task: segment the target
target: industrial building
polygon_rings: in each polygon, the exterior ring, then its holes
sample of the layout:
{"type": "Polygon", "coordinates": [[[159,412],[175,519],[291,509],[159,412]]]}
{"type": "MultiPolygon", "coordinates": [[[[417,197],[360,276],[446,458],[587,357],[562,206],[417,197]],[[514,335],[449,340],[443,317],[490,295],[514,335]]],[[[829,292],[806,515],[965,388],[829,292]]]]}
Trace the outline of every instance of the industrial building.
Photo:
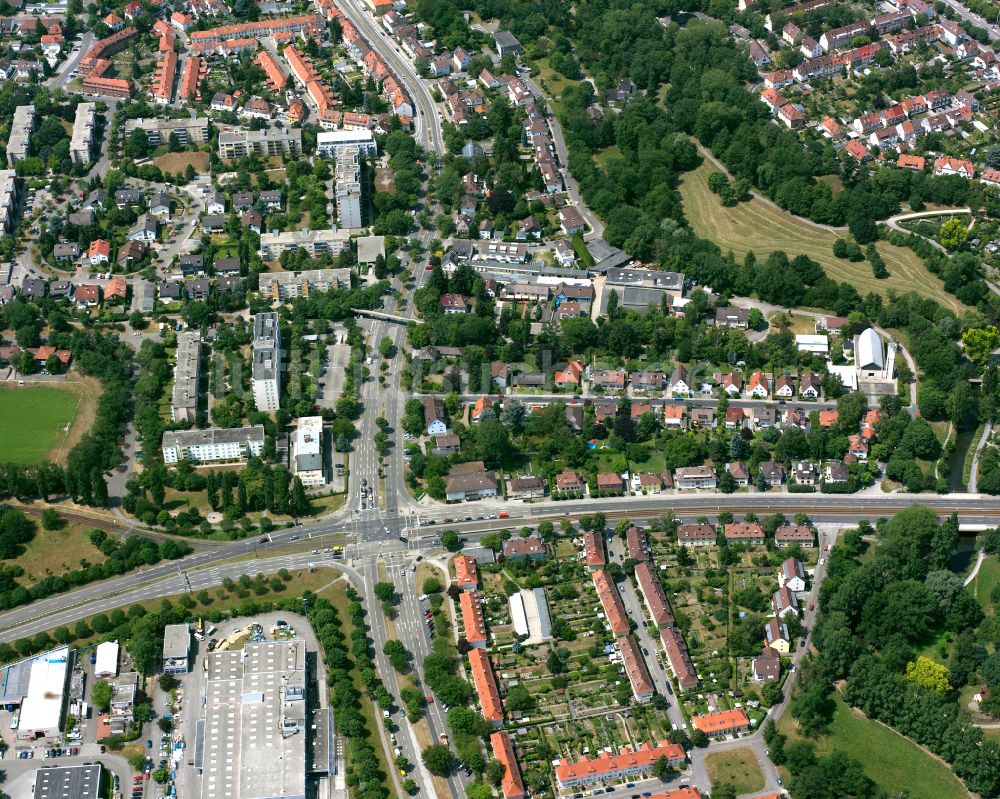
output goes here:
{"type": "Polygon", "coordinates": [[[350,235],[348,230],[335,228],[318,230],[305,229],[297,231],[277,232],[262,232],[260,239],[260,255],[264,261],[277,261],[283,252],[303,249],[313,257],[329,253],[335,257],[350,246],[350,235]]]}
{"type": "Polygon", "coordinates": [[[204,717],[198,721],[195,745],[195,764],[201,775],[201,799],[306,799],[306,711],[307,707],[306,646],[302,639],[277,641],[249,642],[241,649],[207,654],[205,662],[204,717]]]}
{"type": "Polygon", "coordinates": [[[313,291],[329,291],[335,289],[349,289],[351,285],[351,270],[347,268],[339,269],[321,269],[296,272],[263,272],[259,274],[258,285],[261,295],[272,300],[285,300],[308,296],[313,291]]]}
{"type": "Polygon", "coordinates": [[[252,389],[255,403],[258,411],[276,411],[279,407],[281,388],[281,354],[280,327],[277,312],[255,314],[253,318],[254,329],[252,353],[252,389]]]}
{"type": "Polygon", "coordinates": [[[854,351],[857,387],[861,392],[874,396],[897,393],[897,384],[894,365],[896,350],[895,343],[886,347],[874,328],[867,328],[854,338],[854,351]]]}
{"type": "Polygon", "coordinates": [[[91,161],[94,143],[94,133],[97,117],[95,103],[85,102],[77,105],[70,146],[70,156],[74,164],[86,164],[91,161]]]}
{"type": "Polygon", "coordinates": [[[126,733],[127,728],[134,720],[134,714],[135,700],[138,688],[138,674],[134,672],[126,672],[109,681],[113,689],[108,720],[110,731],[112,735],[122,735],[126,733]]]}
{"type": "Polygon", "coordinates": [[[539,643],[552,638],[551,622],[544,590],[540,588],[531,590],[523,589],[509,597],[512,621],[517,635],[527,637],[526,643],[532,644],[539,643]]]}
{"type": "Polygon", "coordinates": [[[17,162],[27,157],[29,153],[30,138],[35,129],[36,113],[34,105],[17,106],[14,113],[7,145],[7,162],[9,167],[14,167],[17,162]]]}
{"type": "Polygon", "coordinates": [[[323,420],[321,416],[298,417],[294,440],[294,473],[306,488],[323,486],[326,482],[322,447],[323,441],[323,420]]]}
{"type": "Polygon", "coordinates": [[[345,130],[323,131],[317,134],[317,154],[325,158],[336,158],[340,147],[357,147],[361,156],[370,157],[377,155],[377,146],[372,131],[368,130],[345,130]]]}
{"type": "Polygon", "coordinates": [[[201,353],[200,335],[196,332],[182,332],[177,335],[177,344],[175,354],[174,380],[172,393],[171,412],[172,421],[179,422],[195,423],[197,419],[199,390],[201,353]]]}
{"type": "Polygon", "coordinates": [[[24,662],[30,664],[27,681],[26,692],[21,699],[17,730],[18,739],[32,739],[61,736],[69,669],[69,647],[62,647],[24,662]]]}
{"type": "Polygon", "coordinates": [[[302,153],[301,129],[275,127],[256,130],[237,128],[221,131],[218,139],[219,157],[227,159],[236,159],[252,153],[265,157],[286,155],[298,155],[302,153]]]}
{"type": "Polygon", "coordinates": [[[79,765],[52,767],[44,767],[36,770],[33,791],[33,799],[98,799],[103,795],[101,790],[102,776],[102,767],[98,762],[79,765]]]}
{"type": "Polygon", "coordinates": [[[190,631],[187,624],[173,624],[165,626],[162,651],[163,655],[162,672],[168,674],[186,674],[189,670],[190,638],[190,631]]]}
{"type": "Polygon", "coordinates": [[[238,428],[213,428],[182,431],[168,431],[163,434],[162,447],[163,460],[165,464],[175,464],[182,460],[198,463],[245,460],[251,457],[260,456],[264,446],[265,436],[263,424],[238,428]]]}
{"type": "Polygon", "coordinates": [[[94,674],[96,679],[103,679],[116,676],[118,673],[118,667],[119,645],[117,641],[108,641],[100,644],[96,647],[95,656],[95,663],[94,674]]]}
{"type": "Polygon", "coordinates": [[[177,119],[144,118],[127,120],[124,129],[126,139],[131,132],[137,129],[143,130],[147,135],[150,145],[155,147],[167,141],[173,132],[181,146],[191,143],[203,143],[208,141],[210,136],[209,121],[208,117],[184,118],[177,119]]]}
{"type": "Polygon", "coordinates": [[[362,228],[360,149],[356,145],[340,146],[336,152],[335,177],[335,193],[339,227],[344,228],[362,228]]]}

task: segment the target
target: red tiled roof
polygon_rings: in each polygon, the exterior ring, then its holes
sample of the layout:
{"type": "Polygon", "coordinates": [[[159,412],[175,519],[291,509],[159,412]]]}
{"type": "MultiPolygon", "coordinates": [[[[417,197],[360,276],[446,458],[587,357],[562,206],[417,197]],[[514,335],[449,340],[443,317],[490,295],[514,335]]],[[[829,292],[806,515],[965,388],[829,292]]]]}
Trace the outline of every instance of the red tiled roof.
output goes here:
{"type": "Polygon", "coordinates": [[[495,759],[505,767],[505,771],[501,785],[504,799],[524,799],[526,793],[514,750],[509,733],[505,731],[499,731],[491,734],[490,739],[493,754],[495,759]]]}
{"type": "Polygon", "coordinates": [[[484,617],[477,592],[463,591],[460,595],[459,602],[462,613],[463,626],[466,640],[471,644],[485,643],[488,639],[484,617]]]}
{"type": "Polygon", "coordinates": [[[589,531],[584,534],[584,551],[586,563],[588,567],[603,567],[606,563],[601,533],[589,531]]]}
{"type": "Polygon", "coordinates": [[[489,657],[483,649],[473,648],[468,653],[473,682],[477,692],[484,717],[488,721],[495,723],[503,721],[503,712],[498,688],[489,657]]]}
{"type": "Polygon", "coordinates": [[[742,709],[736,709],[716,712],[692,717],[691,722],[694,727],[709,735],[718,734],[736,729],[741,729],[749,727],[749,720],[742,709]]]}
{"type": "Polygon", "coordinates": [[[583,779],[595,781],[601,779],[603,775],[611,775],[626,769],[638,768],[651,769],[654,763],[662,756],[675,763],[682,763],[686,759],[684,751],[680,745],[662,741],[656,748],[643,742],[634,750],[628,746],[623,746],[619,755],[602,755],[592,759],[585,756],[574,764],[562,759],[556,767],[556,775],[559,782],[564,783],[583,779]]]}
{"type": "Polygon", "coordinates": [[[654,623],[659,627],[672,626],[675,621],[660,581],[652,564],[647,561],[638,564],[635,568],[635,575],[641,592],[654,623]]]}
{"type": "Polygon", "coordinates": [[[610,627],[615,636],[626,635],[631,631],[627,615],[617,587],[606,571],[598,570],[593,573],[593,581],[610,627]]]}
{"type": "Polygon", "coordinates": [[[454,562],[456,575],[455,582],[463,589],[470,586],[474,589],[478,588],[478,578],[477,563],[475,558],[463,554],[456,557],[454,562]]]}

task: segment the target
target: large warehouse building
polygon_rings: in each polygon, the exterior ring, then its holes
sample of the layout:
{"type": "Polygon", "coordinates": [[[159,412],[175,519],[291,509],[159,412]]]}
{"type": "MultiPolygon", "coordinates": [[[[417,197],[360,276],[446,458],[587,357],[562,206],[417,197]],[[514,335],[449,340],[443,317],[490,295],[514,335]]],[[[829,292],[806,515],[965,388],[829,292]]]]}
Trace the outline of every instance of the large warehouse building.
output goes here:
{"type": "Polygon", "coordinates": [[[195,763],[201,774],[201,799],[306,799],[306,644],[300,639],[246,643],[243,649],[206,654],[204,719],[198,721],[195,746],[195,763]]]}
{"type": "MultiPolygon", "coordinates": [[[[18,738],[31,739],[60,736],[66,697],[66,689],[69,672],[69,648],[62,647],[17,665],[30,664],[27,682],[27,689],[20,703],[17,731],[18,738]]],[[[23,679],[19,673],[17,679],[23,679]]]]}

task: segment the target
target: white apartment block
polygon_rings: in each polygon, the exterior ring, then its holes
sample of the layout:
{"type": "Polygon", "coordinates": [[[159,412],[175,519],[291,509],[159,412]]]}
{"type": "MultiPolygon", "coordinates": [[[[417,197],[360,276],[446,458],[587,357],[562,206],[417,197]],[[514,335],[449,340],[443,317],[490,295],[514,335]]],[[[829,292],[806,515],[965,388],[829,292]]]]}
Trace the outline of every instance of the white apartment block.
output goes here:
{"type": "Polygon", "coordinates": [[[94,130],[96,123],[96,104],[88,102],[78,104],[72,132],[70,147],[71,160],[76,164],[86,164],[91,161],[94,142],[94,130]]]}
{"type": "Polygon", "coordinates": [[[304,249],[313,257],[328,253],[335,256],[350,246],[350,234],[347,229],[334,229],[311,230],[307,229],[284,232],[262,232],[260,239],[260,254],[262,259],[266,261],[278,260],[283,252],[304,249]]]}
{"type": "Polygon", "coordinates": [[[300,417],[297,421],[297,426],[294,439],[294,473],[306,488],[324,486],[326,481],[323,459],[322,445],[323,441],[323,419],[319,415],[310,417],[300,417]]]}
{"type": "Polygon", "coordinates": [[[172,393],[171,417],[174,422],[195,423],[197,418],[199,389],[201,352],[200,335],[195,332],[183,332],[178,334],[175,356],[174,381],[172,393]]]}
{"type": "Polygon", "coordinates": [[[360,150],[355,144],[338,148],[336,152],[335,191],[339,228],[362,228],[360,150]]]}
{"type": "Polygon", "coordinates": [[[301,129],[275,127],[256,130],[237,128],[221,131],[218,139],[219,157],[227,159],[240,158],[253,152],[261,156],[299,155],[302,151],[301,129]]]}
{"type": "Polygon", "coordinates": [[[317,133],[317,153],[323,158],[336,158],[338,150],[343,147],[357,147],[361,156],[370,157],[377,155],[377,146],[373,134],[370,130],[336,130],[317,133]]]}
{"type": "Polygon", "coordinates": [[[252,356],[252,387],[254,400],[258,410],[266,412],[278,410],[280,401],[281,379],[281,357],[280,328],[277,312],[257,313],[253,317],[254,329],[252,356]]]}
{"type": "Polygon", "coordinates": [[[263,424],[238,428],[211,428],[202,430],[170,431],[164,433],[162,443],[162,455],[165,464],[175,464],[182,460],[198,463],[238,460],[260,455],[263,449],[265,436],[263,424]]]}
{"type": "Polygon", "coordinates": [[[14,167],[17,161],[28,157],[30,138],[35,126],[36,113],[34,105],[17,106],[14,113],[7,145],[7,162],[9,167],[14,167]]]}
{"type": "Polygon", "coordinates": [[[0,229],[5,232],[10,232],[14,229],[17,207],[18,187],[16,173],[12,168],[5,170],[0,170],[0,229]]]}

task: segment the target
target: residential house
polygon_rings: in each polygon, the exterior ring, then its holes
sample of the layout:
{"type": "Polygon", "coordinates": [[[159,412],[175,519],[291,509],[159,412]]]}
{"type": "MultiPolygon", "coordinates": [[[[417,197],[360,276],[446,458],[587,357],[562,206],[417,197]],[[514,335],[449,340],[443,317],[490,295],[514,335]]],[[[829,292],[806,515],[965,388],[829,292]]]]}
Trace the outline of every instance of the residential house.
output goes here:
{"type": "Polygon", "coordinates": [[[857,460],[862,461],[867,460],[868,456],[868,445],[863,436],[855,434],[848,437],[848,454],[854,456],[857,460]]]}
{"type": "Polygon", "coordinates": [[[743,376],[737,373],[726,373],[717,377],[717,382],[720,386],[724,394],[731,398],[739,397],[742,393],[744,386],[743,376]]]}
{"type": "Polygon", "coordinates": [[[625,484],[620,474],[613,472],[600,473],[596,476],[597,490],[600,495],[620,495],[624,493],[625,488],[625,484]]]}
{"type": "MultiPolygon", "coordinates": [[[[805,570],[802,563],[797,558],[791,557],[782,562],[778,577],[779,586],[788,588],[792,593],[799,593],[805,591],[807,586],[805,570]]],[[[811,537],[813,531],[809,528],[805,528],[811,537]]]]}
{"type": "Polygon", "coordinates": [[[511,560],[521,560],[525,559],[542,560],[546,558],[546,551],[544,542],[538,537],[530,537],[526,538],[514,538],[508,539],[503,542],[502,552],[505,558],[511,560]]]}
{"type": "Polygon", "coordinates": [[[749,312],[747,309],[733,306],[715,308],[715,326],[747,330],[748,326],[749,312]]]}
{"type": "Polygon", "coordinates": [[[111,245],[109,241],[102,239],[98,239],[91,242],[88,252],[88,259],[93,266],[103,263],[109,263],[111,254],[111,245]]]}
{"type": "Polygon", "coordinates": [[[90,284],[84,284],[76,287],[74,298],[77,307],[83,309],[97,306],[100,302],[101,295],[99,286],[90,284]]]}
{"type": "Polygon", "coordinates": [[[779,590],[773,593],[771,601],[773,614],[777,617],[783,619],[789,616],[798,614],[798,603],[795,595],[788,586],[782,586],[779,590]]]}
{"type": "Polygon", "coordinates": [[[494,472],[483,469],[481,461],[476,464],[461,464],[452,468],[445,480],[445,493],[447,501],[478,500],[496,496],[499,492],[499,482],[494,472]],[[472,469],[467,469],[470,465],[479,467],[472,469]]]}
{"type": "Polygon", "coordinates": [[[696,466],[694,467],[680,467],[674,470],[674,485],[678,490],[709,489],[714,490],[717,486],[717,478],[714,470],[706,466],[696,466]]]}
{"type": "Polygon", "coordinates": [[[805,371],[800,378],[799,387],[799,395],[805,398],[816,399],[820,398],[822,387],[822,382],[820,376],[815,373],[810,371],[805,371]]]}
{"type": "Polygon", "coordinates": [[[560,492],[571,493],[585,493],[587,486],[587,481],[579,474],[572,471],[564,471],[555,476],[555,482],[556,490],[560,492]]]}
{"type": "Polygon", "coordinates": [[[750,480],[749,470],[745,462],[739,461],[732,461],[727,464],[727,471],[732,477],[737,487],[748,487],[750,480]]]}
{"type": "Polygon", "coordinates": [[[533,475],[512,478],[508,480],[508,493],[507,495],[509,499],[532,499],[545,497],[545,483],[540,477],[533,475]]]}
{"type": "Polygon", "coordinates": [[[441,295],[440,300],[440,306],[445,314],[463,314],[468,312],[468,305],[464,297],[458,294],[446,293],[441,295]]]}
{"type": "Polygon", "coordinates": [[[753,522],[735,522],[724,525],[724,535],[727,542],[731,544],[746,544],[750,545],[763,544],[765,539],[765,535],[763,527],[759,523],[753,522]]]}
{"type": "Polygon", "coordinates": [[[825,473],[824,482],[832,484],[840,484],[847,483],[850,475],[849,468],[845,463],[839,461],[835,461],[827,464],[825,473]]]}
{"type": "Polygon", "coordinates": [[[444,406],[442,400],[437,397],[424,397],[422,401],[424,409],[424,420],[426,429],[428,435],[440,435],[447,432],[447,425],[445,419],[444,406]]]}
{"type": "Polygon", "coordinates": [[[793,379],[783,374],[775,383],[774,393],[776,397],[784,399],[795,397],[795,384],[793,379]]]}
{"type": "Polygon", "coordinates": [[[786,470],[783,464],[772,460],[761,463],[760,468],[760,473],[763,477],[767,485],[773,487],[780,487],[786,478],[786,470]]]}
{"type": "Polygon", "coordinates": [[[689,397],[692,393],[688,375],[682,367],[678,364],[671,373],[667,387],[670,394],[675,397],[689,397]]]}
{"type": "Polygon", "coordinates": [[[689,524],[680,524],[677,528],[677,543],[684,546],[711,546],[716,544],[717,538],[716,528],[713,525],[705,523],[693,523],[689,524]]]}
{"type": "Polygon", "coordinates": [[[716,413],[716,409],[709,407],[692,407],[689,413],[691,427],[701,429],[713,429],[717,426],[716,413]]]}
{"type": "Polygon", "coordinates": [[[723,736],[740,733],[749,729],[750,723],[743,709],[725,710],[691,717],[691,723],[693,727],[711,737],[723,736]]]}
{"type": "Polygon", "coordinates": [[[814,486],[819,484],[819,468],[816,463],[805,461],[794,462],[792,466],[792,475],[796,483],[800,485],[814,486]]]}
{"type": "Polygon", "coordinates": [[[760,683],[771,683],[780,681],[780,675],[781,667],[779,654],[772,647],[765,646],[761,654],[753,659],[751,667],[751,676],[754,681],[760,683]]]}
{"type": "Polygon", "coordinates": [[[768,397],[770,393],[770,384],[771,386],[770,376],[758,370],[752,374],[746,388],[746,392],[747,396],[758,399],[764,399],[768,397]]]}
{"type": "Polygon", "coordinates": [[[764,625],[765,639],[766,645],[781,654],[788,654],[791,647],[791,640],[786,624],[776,617],[771,619],[764,625]]]}

